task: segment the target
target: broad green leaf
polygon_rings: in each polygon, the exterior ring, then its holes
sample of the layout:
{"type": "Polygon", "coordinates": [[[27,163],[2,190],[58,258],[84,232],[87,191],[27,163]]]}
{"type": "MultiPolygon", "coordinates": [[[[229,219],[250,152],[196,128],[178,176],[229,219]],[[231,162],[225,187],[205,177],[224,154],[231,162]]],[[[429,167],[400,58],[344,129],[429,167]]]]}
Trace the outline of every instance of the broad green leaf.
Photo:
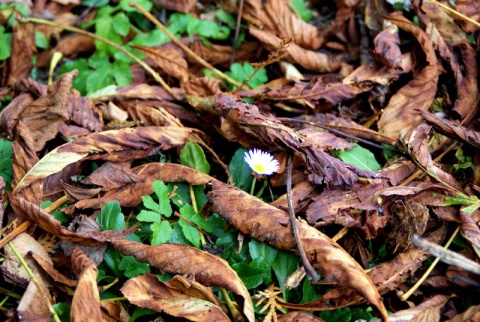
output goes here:
{"type": "Polygon", "coordinates": [[[210,170],[210,166],[206,159],[203,149],[194,141],[188,141],[185,145],[180,154],[180,161],[182,165],[188,166],[204,173],[208,174],[210,170]]]}
{"type": "Polygon", "coordinates": [[[134,258],[136,257],[130,256],[124,256],[120,262],[118,266],[120,270],[125,271],[124,273],[125,277],[132,278],[132,277],[136,277],[142,274],[149,273],[150,271],[150,266],[147,264],[139,261],[134,258]]]}
{"type": "Polygon", "coordinates": [[[119,4],[120,8],[127,12],[138,12],[138,10],[132,6],[129,5],[130,2],[133,2],[137,4],[147,11],[150,11],[153,5],[152,1],[148,0],[121,0],[119,4]]]}
{"type": "Polygon", "coordinates": [[[151,245],[153,246],[165,243],[169,241],[171,237],[172,231],[172,230],[171,226],[169,222],[165,220],[164,220],[159,223],[157,222],[152,224],[151,226],[152,234],[151,241],[151,245]]]}
{"type": "Polygon", "coordinates": [[[200,185],[201,186],[194,186],[193,189],[198,209],[202,209],[205,204],[207,203],[208,199],[207,195],[205,194],[204,187],[200,185]]]}
{"type": "Polygon", "coordinates": [[[272,247],[266,244],[260,242],[254,239],[248,244],[250,254],[253,260],[260,260],[264,261],[267,265],[269,267],[271,267],[277,255],[278,251],[278,249],[272,247]]]}
{"type": "Polygon", "coordinates": [[[173,228],[170,238],[169,242],[172,243],[180,244],[189,245],[189,242],[185,237],[182,230],[181,226],[180,226],[177,221],[176,223],[174,223],[172,228],[173,228]]]}
{"type": "Polygon", "coordinates": [[[308,2],[307,2],[304,0],[291,0],[292,3],[296,10],[300,16],[301,19],[305,21],[308,21],[312,19],[312,12],[309,8],[308,10],[308,2]]]}
{"type": "Polygon", "coordinates": [[[243,148],[239,148],[234,154],[231,161],[229,165],[229,170],[232,176],[235,186],[247,192],[249,192],[252,184],[253,178],[251,175],[252,171],[248,164],[244,161],[244,153],[248,151],[247,149],[243,148]]]}
{"type": "MultiPolygon", "coordinates": [[[[57,221],[58,220],[63,226],[67,227],[70,221],[70,218],[63,213],[57,209],[57,210],[52,211],[51,213],[57,221]]],[[[42,201],[41,204],[41,208],[43,209],[51,205],[54,202],[48,201],[42,201]]],[[[68,205],[66,204],[65,204],[58,208],[64,208],[68,205]]]]}
{"type": "Polygon", "coordinates": [[[302,298],[301,303],[306,303],[314,301],[318,299],[319,297],[316,293],[314,287],[309,281],[306,277],[303,282],[302,291],[302,298]]]}
{"type": "MultiPolygon", "coordinates": [[[[136,218],[138,221],[147,222],[157,223],[161,221],[161,217],[159,213],[157,212],[145,210],[142,210],[136,217],[136,218]]],[[[148,196],[143,196],[142,198],[143,200],[143,197],[150,197],[148,196]]],[[[157,205],[156,202],[155,205],[157,205]]],[[[144,203],[145,205],[145,200],[144,203]]]]}
{"type": "Polygon", "coordinates": [[[117,85],[122,86],[126,86],[131,84],[133,77],[129,64],[121,61],[119,60],[115,60],[112,66],[112,68],[111,72],[114,78],[117,85]]]}
{"type": "MultiPolygon", "coordinates": [[[[96,20],[95,25],[95,30],[97,35],[107,39],[119,45],[123,43],[120,35],[115,32],[113,25],[113,18],[108,15],[104,15],[96,20]]],[[[98,51],[107,52],[112,52],[113,50],[111,46],[103,42],[98,40],[94,40],[95,45],[98,51]]]]}
{"type": "Polygon", "coordinates": [[[103,206],[101,212],[97,217],[97,224],[101,225],[101,231],[108,230],[123,230],[125,227],[125,219],[123,213],[121,212],[121,208],[119,202],[115,200],[109,202],[103,206]],[[101,224],[100,222],[101,219],[101,224]]]}
{"type": "Polygon", "coordinates": [[[186,32],[190,21],[193,19],[190,13],[185,14],[179,13],[173,13],[170,17],[170,24],[168,28],[169,31],[174,34],[182,34],[186,32]]]}
{"type": "Polygon", "coordinates": [[[62,321],[70,321],[70,306],[62,302],[58,302],[58,303],[52,305],[53,308],[60,319],[62,321]]]}
{"type": "Polygon", "coordinates": [[[235,270],[242,281],[245,285],[247,289],[252,289],[258,286],[263,283],[264,277],[264,270],[261,268],[253,267],[248,264],[244,262],[236,263],[230,266],[235,270]]]}
{"type": "Polygon", "coordinates": [[[152,31],[147,33],[138,33],[132,40],[129,44],[133,46],[135,45],[142,46],[149,46],[147,47],[157,46],[169,41],[169,37],[162,31],[158,29],[156,29],[152,31]]]}
{"type": "Polygon", "coordinates": [[[111,64],[107,64],[98,69],[89,73],[86,80],[86,92],[89,93],[102,89],[114,83],[114,78],[111,74],[111,64]]]}
{"type": "Polygon", "coordinates": [[[283,251],[279,251],[272,265],[272,268],[277,278],[279,286],[282,290],[284,294],[284,298],[287,299],[287,293],[284,285],[287,278],[292,273],[298,268],[299,264],[299,258],[292,254],[283,251]]]}
{"type": "MultiPolygon", "coordinates": [[[[249,62],[246,62],[242,65],[235,63],[230,66],[231,72],[226,72],[227,75],[241,83],[248,78],[254,73],[255,69],[249,62]]],[[[246,83],[252,89],[264,84],[264,83],[268,81],[266,70],[262,68],[246,83]]]]}
{"type": "Polygon", "coordinates": [[[118,268],[121,258],[121,253],[110,246],[109,246],[106,251],[104,255],[104,259],[103,263],[105,263],[108,268],[116,275],[114,276],[120,277],[123,275],[119,268],[118,268]]]}
{"type": "Polygon", "coordinates": [[[146,196],[142,196],[143,205],[147,208],[156,212],[159,213],[161,212],[161,208],[159,204],[150,196],[148,195],[144,195],[146,196]]]}
{"type": "Polygon", "coordinates": [[[171,216],[173,211],[171,205],[170,200],[168,197],[168,188],[164,183],[163,181],[157,180],[152,184],[152,187],[159,201],[159,205],[158,212],[167,217],[171,216]]]}
{"type": "Polygon", "coordinates": [[[376,171],[381,168],[380,164],[376,160],[374,154],[368,150],[356,144],[351,144],[355,147],[352,149],[339,152],[339,158],[343,161],[351,164],[355,166],[360,169],[370,171],[376,171]]]}
{"type": "Polygon", "coordinates": [[[206,232],[213,235],[216,237],[224,236],[223,235],[225,232],[225,228],[226,224],[225,220],[217,214],[212,215],[207,219],[199,214],[195,214],[192,216],[187,218],[206,232]]]}
{"type": "Polygon", "coordinates": [[[235,27],[236,25],[236,18],[232,15],[228,13],[222,9],[219,9],[215,11],[215,13],[216,17],[221,21],[227,24],[231,27],[235,27]]]}
{"type": "Polygon", "coordinates": [[[12,157],[13,153],[12,148],[12,142],[4,139],[0,139],[0,175],[5,182],[7,188],[10,189],[10,183],[12,179],[13,172],[12,167],[13,161],[12,157]]]}
{"type": "Polygon", "coordinates": [[[11,53],[12,34],[10,33],[5,33],[5,28],[4,26],[0,26],[0,61],[5,60],[10,57],[11,53]]]}
{"type": "Polygon", "coordinates": [[[87,94],[86,87],[87,77],[88,77],[90,70],[86,59],[82,58],[67,62],[62,65],[60,71],[60,75],[71,71],[77,69],[79,73],[77,77],[73,81],[72,87],[78,90],[83,95],[87,94]]]}

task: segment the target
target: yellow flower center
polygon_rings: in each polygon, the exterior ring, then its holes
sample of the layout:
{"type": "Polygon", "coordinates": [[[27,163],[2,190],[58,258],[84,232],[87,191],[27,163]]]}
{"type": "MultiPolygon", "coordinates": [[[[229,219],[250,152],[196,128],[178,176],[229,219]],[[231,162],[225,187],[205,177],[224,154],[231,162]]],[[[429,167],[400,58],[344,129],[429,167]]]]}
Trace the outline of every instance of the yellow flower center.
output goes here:
{"type": "Polygon", "coordinates": [[[259,164],[256,164],[252,167],[254,167],[255,172],[259,173],[263,173],[265,169],[263,165],[259,164]]]}

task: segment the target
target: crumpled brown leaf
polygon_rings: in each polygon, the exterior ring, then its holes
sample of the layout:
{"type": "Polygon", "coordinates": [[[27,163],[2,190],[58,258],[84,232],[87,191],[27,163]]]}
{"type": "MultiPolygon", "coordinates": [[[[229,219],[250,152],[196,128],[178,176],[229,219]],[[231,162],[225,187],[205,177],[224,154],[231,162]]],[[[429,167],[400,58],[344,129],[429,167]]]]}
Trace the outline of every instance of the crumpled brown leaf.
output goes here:
{"type": "Polygon", "coordinates": [[[242,311],[250,322],[255,322],[253,306],[249,293],[245,286],[241,281],[237,274],[229,265],[226,261],[221,258],[195,248],[179,244],[163,244],[155,246],[151,246],[135,242],[124,240],[112,241],[113,246],[123,254],[135,256],[137,260],[145,262],[152,266],[157,268],[164,272],[168,272],[174,274],[188,275],[206,286],[215,285],[226,288],[236,295],[237,300],[242,311]]]}
{"type": "MultiPolygon", "coordinates": [[[[290,226],[289,217],[284,211],[269,205],[239,189],[215,180],[212,183],[212,191],[208,193],[209,200],[212,205],[212,211],[218,213],[231,224],[243,233],[282,250],[293,251],[297,248],[296,242],[290,226]]],[[[319,270],[322,275],[329,281],[334,281],[344,288],[352,289],[359,293],[377,309],[383,319],[388,320],[388,316],[376,288],[358,263],[336,243],[316,229],[302,222],[297,222],[298,232],[305,252],[313,267],[319,270]]]]}
{"type": "Polygon", "coordinates": [[[193,8],[197,2],[197,0],[154,0],[153,2],[160,5],[165,8],[169,10],[182,12],[185,13],[190,12],[193,8]]]}
{"type": "Polygon", "coordinates": [[[74,293],[71,306],[70,317],[71,321],[103,321],[102,316],[100,302],[100,297],[96,279],[98,275],[98,271],[96,267],[84,253],[80,249],[76,248],[73,252],[71,258],[74,269],[79,276],[78,283],[74,293]]]}
{"type": "Polygon", "coordinates": [[[3,79],[4,85],[8,85],[13,86],[18,81],[28,76],[33,65],[32,60],[33,56],[36,54],[37,50],[35,43],[35,27],[33,23],[14,23],[13,25],[11,54],[6,66],[3,71],[3,79]]]}
{"type": "Polygon", "coordinates": [[[147,274],[129,279],[120,289],[129,302],[134,304],[139,307],[152,309],[158,312],[164,312],[172,316],[187,319],[193,321],[231,321],[224,312],[216,305],[201,298],[197,298],[182,291],[169,283],[162,282],[154,274],[147,274]]]}
{"type": "Polygon", "coordinates": [[[283,149],[288,148],[302,155],[307,165],[310,172],[309,181],[318,184],[325,182],[330,182],[335,185],[348,184],[352,184],[357,181],[359,176],[366,177],[376,177],[377,175],[369,171],[361,170],[352,165],[345,163],[340,160],[335,158],[319,148],[305,136],[298,132],[284,125],[274,117],[260,112],[257,106],[245,103],[236,97],[223,94],[216,97],[216,101],[214,107],[220,115],[224,117],[230,122],[236,124],[241,127],[246,134],[256,133],[255,139],[263,145],[271,148],[275,146],[283,149]]]}
{"type": "Polygon", "coordinates": [[[186,60],[180,55],[178,51],[174,49],[164,48],[156,48],[141,46],[133,46],[133,48],[138,50],[146,55],[151,59],[164,71],[169,75],[175,78],[179,79],[180,83],[182,84],[188,81],[189,76],[188,71],[188,65],[186,60]]]}
{"type": "Polygon", "coordinates": [[[60,224],[60,222],[55,219],[53,215],[49,214],[38,206],[20,197],[10,199],[13,208],[16,214],[25,216],[45,231],[55,235],[62,239],[88,246],[98,246],[115,239],[122,239],[135,231],[133,230],[123,230],[96,232],[76,233],[68,230],[60,224]]]}
{"type": "MultiPolygon", "coordinates": [[[[398,26],[388,23],[386,28],[376,36],[374,40],[375,48],[372,54],[375,59],[384,65],[392,69],[396,69],[397,70],[402,69],[402,60],[401,58],[402,54],[400,48],[400,38],[398,32],[398,26]]],[[[386,21],[383,22],[386,24],[386,21]]]]}
{"type": "Polygon", "coordinates": [[[420,122],[420,117],[415,114],[414,109],[427,109],[433,101],[437,89],[438,75],[437,58],[430,40],[422,29],[416,26],[398,13],[394,13],[386,17],[389,20],[405,31],[410,32],[417,40],[426,56],[426,66],[414,69],[414,77],[411,81],[392,96],[387,106],[385,107],[378,123],[379,131],[393,138],[398,138],[402,130],[410,129],[420,122]]]}

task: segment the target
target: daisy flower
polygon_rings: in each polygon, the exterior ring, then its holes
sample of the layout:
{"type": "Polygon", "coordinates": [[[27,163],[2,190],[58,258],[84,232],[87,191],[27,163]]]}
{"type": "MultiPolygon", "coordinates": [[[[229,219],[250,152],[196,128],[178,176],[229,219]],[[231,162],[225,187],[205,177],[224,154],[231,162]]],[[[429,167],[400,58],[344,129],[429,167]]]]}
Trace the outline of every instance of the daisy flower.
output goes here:
{"type": "Polygon", "coordinates": [[[259,175],[271,175],[279,169],[279,162],[275,159],[267,152],[262,151],[259,149],[253,149],[245,153],[244,159],[246,162],[255,173],[259,175]]]}

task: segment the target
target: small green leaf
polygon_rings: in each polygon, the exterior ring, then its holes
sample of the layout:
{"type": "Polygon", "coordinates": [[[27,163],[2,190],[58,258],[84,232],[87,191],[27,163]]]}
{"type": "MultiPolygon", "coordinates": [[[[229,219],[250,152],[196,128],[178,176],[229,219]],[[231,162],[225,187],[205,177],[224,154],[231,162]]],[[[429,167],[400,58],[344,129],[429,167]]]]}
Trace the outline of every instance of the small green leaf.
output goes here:
{"type": "Polygon", "coordinates": [[[347,322],[351,321],[352,316],[351,309],[348,307],[344,307],[346,308],[341,308],[333,310],[320,312],[319,317],[326,321],[347,322]]]}
{"type": "Polygon", "coordinates": [[[176,223],[174,223],[172,228],[173,228],[170,238],[169,242],[172,243],[188,245],[189,243],[190,242],[186,239],[181,227],[177,221],[176,223]]]}
{"type": "Polygon", "coordinates": [[[139,261],[134,258],[136,257],[130,256],[124,256],[117,267],[121,270],[126,272],[124,272],[125,277],[129,278],[136,277],[142,274],[148,273],[150,272],[150,268],[148,264],[139,261]]]}
{"type": "Polygon", "coordinates": [[[58,302],[58,303],[52,305],[53,308],[60,319],[62,321],[66,321],[64,322],[70,321],[70,306],[62,302],[58,302]]]}
{"type": "Polygon", "coordinates": [[[36,47],[43,49],[46,49],[50,47],[50,45],[46,37],[43,33],[36,31],[35,34],[35,41],[36,47]]]}
{"type": "Polygon", "coordinates": [[[180,161],[182,165],[185,165],[200,171],[204,173],[208,174],[210,170],[210,166],[206,159],[203,149],[199,145],[193,141],[188,141],[185,145],[180,155],[180,161]]]}
{"type": "Polygon", "coordinates": [[[309,8],[308,10],[308,3],[304,0],[291,0],[292,3],[295,8],[295,9],[299,14],[301,19],[305,21],[308,21],[312,19],[312,12],[309,8]]]}
{"type": "MultiPolygon", "coordinates": [[[[142,210],[136,217],[136,218],[138,221],[147,222],[158,223],[161,221],[161,217],[159,213],[154,211],[142,210]]],[[[143,200],[143,197],[150,197],[148,196],[143,196],[142,198],[143,200]]],[[[155,205],[157,205],[156,202],[155,205]]],[[[145,204],[145,199],[144,202],[145,204]]]]}
{"type": "MultiPolygon", "coordinates": [[[[62,226],[68,226],[70,219],[70,218],[63,213],[57,209],[57,210],[52,211],[51,213],[54,217],[54,218],[60,222],[62,226]]],[[[53,202],[46,200],[48,201],[42,201],[41,204],[41,208],[43,209],[51,205],[53,202]]],[[[58,208],[63,208],[67,207],[67,204],[65,204],[58,208]]]]}
{"type": "Polygon", "coordinates": [[[0,139],[0,175],[5,182],[7,188],[9,189],[11,188],[10,184],[12,179],[13,173],[12,165],[13,163],[12,154],[13,156],[12,146],[12,142],[4,139],[0,139]]]}
{"type": "Polygon", "coordinates": [[[341,151],[339,154],[339,158],[343,161],[351,164],[355,166],[360,169],[370,171],[376,171],[381,168],[380,164],[376,160],[374,154],[368,150],[356,144],[351,144],[355,147],[350,150],[341,151]]]}
{"type": "Polygon", "coordinates": [[[258,286],[263,283],[264,277],[264,273],[265,273],[263,268],[253,267],[243,262],[231,265],[231,267],[235,270],[242,281],[245,285],[247,289],[252,289],[258,286]]]}
{"type": "Polygon", "coordinates": [[[190,224],[186,222],[182,219],[179,219],[178,223],[182,229],[182,231],[185,237],[194,247],[199,248],[201,244],[200,241],[200,235],[197,229],[190,224]]]}
{"type": "Polygon", "coordinates": [[[112,70],[111,71],[117,85],[122,86],[127,86],[132,82],[133,76],[129,64],[121,61],[119,60],[115,60],[112,66],[112,70]]]}
{"type": "Polygon", "coordinates": [[[151,0],[121,0],[119,4],[120,8],[127,12],[138,12],[138,10],[132,6],[129,5],[130,2],[133,2],[137,4],[145,10],[150,11],[153,5],[151,0]]]}
{"type": "Polygon", "coordinates": [[[251,175],[252,171],[248,164],[245,162],[244,157],[245,154],[248,150],[244,148],[239,148],[234,154],[231,161],[229,165],[229,170],[232,176],[235,186],[247,192],[249,192],[252,184],[253,178],[251,175]]]}
{"type": "Polygon", "coordinates": [[[286,300],[287,294],[284,284],[288,276],[294,272],[298,268],[299,264],[299,258],[292,254],[284,251],[279,251],[272,265],[272,268],[277,278],[280,287],[284,293],[285,298],[286,300]]]}
{"type": "MultiPolygon", "coordinates": [[[[226,74],[240,83],[241,83],[250,77],[254,73],[255,69],[249,62],[244,62],[243,66],[238,63],[232,64],[230,68],[231,70],[230,72],[226,72],[226,74]]],[[[264,84],[264,83],[268,81],[266,70],[262,68],[246,83],[252,89],[264,84]]]]}
{"type": "Polygon", "coordinates": [[[97,217],[97,224],[101,225],[101,231],[108,230],[121,230],[125,228],[125,219],[123,214],[122,214],[120,205],[118,201],[114,200],[109,202],[103,206],[101,212],[97,217]],[[100,222],[101,219],[101,224],[100,222]]]}
{"type": "Polygon", "coordinates": [[[183,183],[170,183],[168,184],[168,188],[169,194],[170,194],[174,193],[171,199],[171,200],[176,206],[180,208],[183,206],[191,203],[191,200],[189,191],[189,187],[187,184],[183,183]]]}
{"type": "Polygon", "coordinates": [[[10,33],[5,33],[5,28],[4,26],[0,26],[0,61],[5,60],[10,57],[11,53],[12,34],[10,33]]]}
{"type": "Polygon", "coordinates": [[[128,18],[125,13],[121,12],[118,12],[113,18],[113,30],[118,34],[122,36],[127,36],[129,32],[130,28],[130,23],[128,18]]]}
{"type": "Polygon", "coordinates": [[[104,259],[103,263],[105,263],[108,268],[116,275],[114,276],[120,277],[123,275],[118,267],[121,259],[121,253],[110,246],[109,246],[106,251],[104,255],[104,259]]]}
{"type": "Polygon", "coordinates": [[[164,182],[160,180],[156,180],[152,185],[152,187],[159,201],[159,206],[157,211],[161,214],[167,216],[165,217],[169,217],[172,215],[173,211],[171,205],[170,200],[168,197],[168,188],[164,183],[164,182]]]}
{"type": "Polygon", "coordinates": [[[158,222],[154,223],[150,226],[152,231],[151,244],[153,246],[165,243],[169,241],[171,237],[172,231],[171,225],[168,221],[164,220],[159,223],[158,222]]]}
{"type": "Polygon", "coordinates": [[[263,261],[268,265],[266,266],[271,267],[278,253],[278,249],[272,247],[266,244],[260,242],[254,239],[248,244],[250,254],[253,260],[261,260],[263,261]]]}

